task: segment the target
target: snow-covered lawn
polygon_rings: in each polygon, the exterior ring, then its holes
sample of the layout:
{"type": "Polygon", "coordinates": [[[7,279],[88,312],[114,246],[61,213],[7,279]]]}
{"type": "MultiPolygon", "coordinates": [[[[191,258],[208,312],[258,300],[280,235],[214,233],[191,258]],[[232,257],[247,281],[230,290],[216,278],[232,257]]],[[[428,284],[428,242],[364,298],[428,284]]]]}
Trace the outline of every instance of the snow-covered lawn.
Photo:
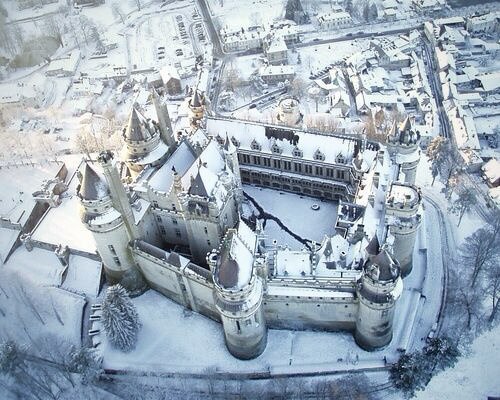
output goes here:
{"type": "MultiPolygon", "coordinates": [[[[254,198],[265,211],[280,219],[283,224],[296,234],[305,239],[321,242],[325,235],[334,235],[338,203],[333,201],[323,201],[319,199],[270,189],[257,187],[250,185],[244,185],[244,191],[254,198]],[[310,207],[314,205],[318,205],[320,210],[314,210],[310,207]]],[[[266,225],[265,232],[271,240],[276,239],[279,244],[287,244],[293,249],[299,249],[304,246],[281,229],[274,221],[269,221],[266,225]]]]}
{"type": "Polygon", "coordinates": [[[123,370],[165,372],[170,371],[195,373],[202,372],[211,367],[216,367],[217,371],[240,372],[258,371],[262,372],[270,370],[280,372],[288,370],[302,371],[312,369],[318,371],[324,369],[352,369],[370,366],[383,366],[384,352],[365,352],[356,345],[351,333],[338,333],[282,330],[269,330],[267,347],[263,354],[256,359],[248,361],[240,361],[230,355],[225,346],[222,325],[198,314],[186,311],[180,306],[154,291],[150,290],[143,295],[132,300],[136,306],[143,326],[139,333],[137,348],[132,352],[126,353],[113,349],[104,338],[102,345],[105,368],[123,370]]]}
{"type": "Polygon", "coordinates": [[[500,392],[500,381],[498,373],[498,367],[500,363],[500,328],[498,325],[496,328],[482,335],[472,344],[471,353],[460,359],[454,367],[439,374],[433,378],[425,390],[417,394],[417,400],[438,399],[454,399],[458,400],[481,399],[486,399],[487,396],[499,396],[500,392]]]}

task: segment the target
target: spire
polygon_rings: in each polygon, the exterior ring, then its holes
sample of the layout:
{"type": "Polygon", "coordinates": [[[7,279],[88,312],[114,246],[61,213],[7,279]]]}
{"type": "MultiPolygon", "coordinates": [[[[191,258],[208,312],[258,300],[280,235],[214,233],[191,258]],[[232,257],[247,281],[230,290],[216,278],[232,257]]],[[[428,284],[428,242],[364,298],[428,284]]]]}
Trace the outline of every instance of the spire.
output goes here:
{"type": "Polygon", "coordinates": [[[233,142],[229,138],[227,133],[226,131],[226,136],[223,147],[224,150],[229,153],[233,153],[236,149],[236,148],[233,142]]]}
{"type": "Polygon", "coordinates": [[[209,196],[200,173],[200,169],[198,169],[198,172],[196,176],[192,182],[189,190],[189,194],[192,195],[209,198],[209,196]]]}
{"type": "Polygon", "coordinates": [[[411,125],[410,118],[407,116],[404,121],[400,124],[400,129],[399,127],[400,132],[403,132],[410,131],[411,127],[411,125]]]}
{"type": "Polygon", "coordinates": [[[194,91],[194,92],[191,105],[194,107],[201,107],[202,105],[198,89],[196,88],[194,91]]]}
{"type": "Polygon", "coordinates": [[[147,119],[133,106],[129,118],[127,126],[124,133],[125,140],[132,141],[146,141],[151,139],[152,135],[149,128],[147,119]]]}
{"type": "Polygon", "coordinates": [[[88,162],[86,162],[82,180],[79,191],[79,196],[84,200],[92,201],[102,199],[110,194],[108,185],[102,177],[92,168],[88,162]]]}
{"type": "Polygon", "coordinates": [[[368,255],[373,256],[378,254],[380,250],[380,246],[377,235],[376,236],[375,234],[366,247],[365,250],[368,255]]]}

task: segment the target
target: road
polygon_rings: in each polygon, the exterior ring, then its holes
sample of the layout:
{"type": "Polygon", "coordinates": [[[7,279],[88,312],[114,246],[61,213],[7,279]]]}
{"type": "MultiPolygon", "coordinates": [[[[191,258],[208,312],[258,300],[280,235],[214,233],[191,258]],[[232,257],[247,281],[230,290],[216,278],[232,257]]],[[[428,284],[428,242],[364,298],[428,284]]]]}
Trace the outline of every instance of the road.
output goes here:
{"type": "Polygon", "coordinates": [[[206,29],[211,42],[213,46],[213,53],[214,57],[223,57],[226,55],[223,50],[219,36],[212,19],[206,0],[197,0],[198,7],[201,12],[206,29]]]}

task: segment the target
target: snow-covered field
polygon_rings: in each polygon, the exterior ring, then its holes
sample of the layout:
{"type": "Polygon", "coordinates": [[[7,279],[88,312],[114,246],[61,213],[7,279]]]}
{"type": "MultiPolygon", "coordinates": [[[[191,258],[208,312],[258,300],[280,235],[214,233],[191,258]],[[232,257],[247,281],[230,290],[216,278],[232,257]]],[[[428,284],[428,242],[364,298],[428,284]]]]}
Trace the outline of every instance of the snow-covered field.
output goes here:
{"type": "MultiPolygon", "coordinates": [[[[265,211],[280,219],[283,224],[296,234],[305,239],[320,243],[323,239],[325,235],[333,235],[335,232],[335,225],[337,214],[337,209],[338,203],[331,201],[325,201],[307,196],[303,196],[271,189],[257,187],[250,185],[244,185],[244,191],[254,198],[265,211]],[[320,205],[319,210],[314,210],[310,207],[314,205],[320,205]]],[[[293,249],[299,249],[304,246],[281,229],[277,223],[273,221],[268,221],[265,228],[265,232],[270,240],[276,239],[279,244],[287,244],[293,249]]]]}
{"type": "Polygon", "coordinates": [[[453,368],[444,371],[434,377],[423,392],[417,392],[416,400],[441,399],[454,399],[458,400],[485,399],[489,396],[498,397],[500,393],[500,380],[498,374],[498,367],[500,363],[500,326],[483,334],[475,340],[472,345],[470,353],[461,358],[453,368]]]}

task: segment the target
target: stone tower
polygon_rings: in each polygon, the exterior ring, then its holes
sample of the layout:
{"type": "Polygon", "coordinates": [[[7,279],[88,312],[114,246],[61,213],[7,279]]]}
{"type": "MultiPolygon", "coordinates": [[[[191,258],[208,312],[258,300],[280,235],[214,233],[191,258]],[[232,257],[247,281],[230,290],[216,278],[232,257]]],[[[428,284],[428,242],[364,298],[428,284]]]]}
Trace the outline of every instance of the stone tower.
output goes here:
{"type": "Polygon", "coordinates": [[[393,335],[393,320],[396,301],[402,293],[403,285],[400,275],[399,263],[391,257],[387,250],[379,248],[376,236],[366,248],[367,260],[364,265],[362,275],[356,286],[356,291],[359,301],[359,306],[355,332],[355,339],[357,344],[364,349],[371,351],[389,344],[393,335]]]}
{"type": "Polygon", "coordinates": [[[301,113],[299,107],[299,101],[296,97],[288,96],[281,99],[278,104],[277,115],[276,117],[280,124],[293,127],[297,126],[301,124],[303,115],[301,113]]]}
{"type": "Polygon", "coordinates": [[[418,228],[421,222],[420,207],[422,203],[422,196],[419,188],[413,185],[405,183],[392,182],[387,193],[385,205],[386,211],[386,222],[388,229],[386,242],[392,245],[394,259],[397,259],[401,267],[401,272],[403,277],[407,276],[412,271],[412,266],[413,252],[418,228]]]}
{"type": "Polygon", "coordinates": [[[256,272],[254,256],[257,244],[257,237],[241,220],[238,229],[229,229],[218,251],[213,251],[208,258],[208,262],[214,276],[214,296],[216,307],[220,315],[224,331],[226,346],[232,355],[241,359],[251,359],[260,355],[265,349],[267,342],[267,328],[262,304],[264,291],[263,286],[263,280],[256,272]]]}
{"type": "Polygon", "coordinates": [[[223,147],[224,154],[225,156],[226,164],[234,176],[237,188],[237,197],[236,199],[240,205],[243,200],[243,192],[238,157],[237,152],[237,148],[227,135],[223,147]]]}
{"type": "Polygon", "coordinates": [[[125,143],[121,155],[121,159],[125,162],[131,173],[135,177],[147,166],[156,166],[161,164],[167,157],[169,148],[161,139],[160,134],[160,127],[144,117],[134,106],[130,114],[127,125],[123,130],[123,138],[125,143]]]}
{"type": "Polygon", "coordinates": [[[162,140],[169,148],[169,152],[172,153],[177,145],[173,132],[170,118],[167,107],[162,101],[156,90],[153,87],[152,94],[152,100],[157,116],[158,123],[160,131],[160,135],[162,140]]]}
{"type": "Polygon", "coordinates": [[[408,116],[402,123],[397,125],[395,121],[387,137],[387,146],[390,156],[395,158],[395,162],[399,167],[399,173],[404,175],[404,182],[411,184],[415,184],[416,171],[420,158],[420,149],[419,145],[420,141],[420,134],[415,131],[408,116]]]}
{"type": "Polygon", "coordinates": [[[110,189],[108,184],[104,178],[89,163],[85,163],[81,181],[76,193],[80,199],[82,207],[81,212],[81,220],[92,233],[96,244],[97,250],[103,263],[106,276],[109,282],[113,283],[119,282],[125,272],[134,267],[135,264],[128,248],[128,244],[131,240],[131,236],[122,215],[114,205],[112,199],[110,189]]]}

